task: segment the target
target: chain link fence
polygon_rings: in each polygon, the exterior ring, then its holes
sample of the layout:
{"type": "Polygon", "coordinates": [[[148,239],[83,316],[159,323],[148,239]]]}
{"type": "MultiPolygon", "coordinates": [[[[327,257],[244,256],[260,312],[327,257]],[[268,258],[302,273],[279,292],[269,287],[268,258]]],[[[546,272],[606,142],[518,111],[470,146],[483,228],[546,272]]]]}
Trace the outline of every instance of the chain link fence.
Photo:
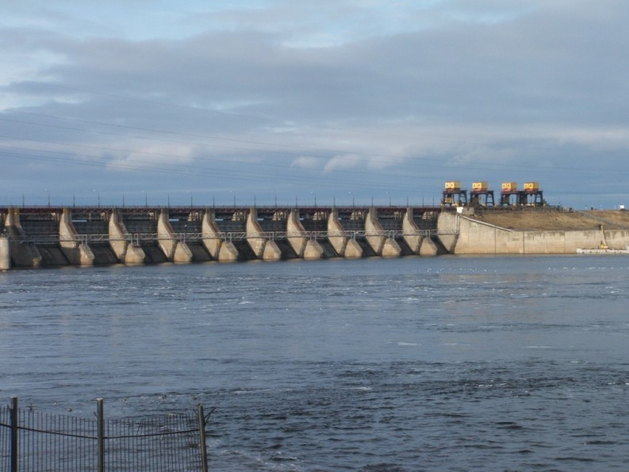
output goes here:
{"type": "Polygon", "coordinates": [[[208,472],[205,429],[209,414],[204,416],[203,405],[198,405],[196,412],[191,414],[171,414],[119,419],[105,419],[102,399],[97,400],[95,419],[83,419],[70,416],[49,414],[18,406],[18,399],[14,397],[10,406],[0,406],[0,470],[10,472],[180,472],[208,472]]]}

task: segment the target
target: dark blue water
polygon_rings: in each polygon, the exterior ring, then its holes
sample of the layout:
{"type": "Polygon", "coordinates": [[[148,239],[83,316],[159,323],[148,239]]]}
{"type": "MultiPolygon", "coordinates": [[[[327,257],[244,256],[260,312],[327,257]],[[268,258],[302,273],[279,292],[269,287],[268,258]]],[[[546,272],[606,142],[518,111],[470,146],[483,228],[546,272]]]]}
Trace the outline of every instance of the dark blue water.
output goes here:
{"type": "Polygon", "coordinates": [[[32,404],[39,410],[91,417],[96,396],[105,398],[108,417],[191,410],[199,402],[216,409],[211,417],[209,441],[211,468],[217,471],[551,471],[627,470],[629,450],[629,257],[592,257],[424,258],[381,260],[184,265],[17,271],[0,274],[0,397],[19,396],[21,404],[32,404]]]}

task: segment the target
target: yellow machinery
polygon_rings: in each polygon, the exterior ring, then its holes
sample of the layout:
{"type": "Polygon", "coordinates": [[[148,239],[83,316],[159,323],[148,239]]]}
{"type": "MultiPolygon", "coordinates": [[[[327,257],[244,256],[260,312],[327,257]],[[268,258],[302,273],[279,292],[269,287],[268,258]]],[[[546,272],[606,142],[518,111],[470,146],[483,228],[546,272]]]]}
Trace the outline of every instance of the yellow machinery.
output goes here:
{"type": "Polygon", "coordinates": [[[445,189],[446,191],[450,191],[450,193],[452,193],[460,191],[461,187],[461,182],[459,181],[448,181],[446,182],[445,183],[445,189]]]}
{"type": "Polygon", "coordinates": [[[510,181],[512,182],[503,182],[502,185],[502,192],[517,192],[518,188],[517,182],[516,182],[510,181]]]}
{"type": "Polygon", "coordinates": [[[488,182],[486,181],[481,181],[479,182],[473,182],[472,185],[472,191],[475,192],[486,192],[488,189],[488,182]]]}
{"type": "Polygon", "coordinates": [[[478,181],[472,183],[472,189],[470,193],[470,204],[475,207],[480,206],[486,207],[489,206],[494,206],[494,194],[493,190],[489,190],[489,186],[487,181],[478,181]]]}
{"type": "Polygon", "coordinates": [[[450,181],[446,181],[444,188],[442,201],[442,205],[447,206],[463,206],[467,205],[467,191],[461,189],[461,182],[457,180],[450,181]]]}

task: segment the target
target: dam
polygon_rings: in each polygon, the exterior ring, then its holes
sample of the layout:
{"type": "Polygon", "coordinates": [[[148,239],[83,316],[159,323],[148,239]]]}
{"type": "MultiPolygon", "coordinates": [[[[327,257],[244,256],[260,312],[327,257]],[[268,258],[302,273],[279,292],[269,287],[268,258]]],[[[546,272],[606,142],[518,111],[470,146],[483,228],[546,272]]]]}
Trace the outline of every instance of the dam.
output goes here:
{"type": "Polygon", "coordinates": [[[272,261],[295,259],[314,260],[334,258],[345,258],[456,255],[516,255],[571,254],[604,247],[613,251],[625,250],[629,243],[629,212],[623,209],[580,211],[547,205],[537,182],[525,183],[525,190],[519,191],[515,182],[503,182],[499,205],[495,205],[493,192],[485,182],[474,182],[470,198],[458,181],[446,182],[440,207],[400,206],[280,207],[276,206],[244,207],[203,207],[199,206],[169,207],[103,207],[99,206],[69,207],[0,207],[0,269],[123,264],[128,265],[165,263],[228,262],[257,260],[272,261]]]}
{"type": "Polygon", "coordinates": [[[0,207],[0,269],[39,267],[84,266],[119,264],[129,265],[159,263],[228,262],[253,260],[274,261],[292,259],[307,259],[420,256],[433,256],[448,252],[439,238],[452,230],[437,230],[441,207],[276,207],[151,207],[147,206],[131,207],[24,207],[0,207]]]}

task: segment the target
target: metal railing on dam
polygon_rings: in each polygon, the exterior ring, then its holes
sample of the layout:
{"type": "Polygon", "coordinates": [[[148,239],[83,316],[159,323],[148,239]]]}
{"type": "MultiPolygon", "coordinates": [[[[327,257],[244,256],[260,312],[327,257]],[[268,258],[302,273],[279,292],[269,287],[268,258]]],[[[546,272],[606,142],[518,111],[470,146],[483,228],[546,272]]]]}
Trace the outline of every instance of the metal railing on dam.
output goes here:
{"type": "MultiPolygon", "coordinates": [[[[412,233],[399,230],[384,230],[380,232],[352,231],[348,230],[340,232],[318,231],[306,231],[292,234],[285,231],[278,231],[262,232],[255,236],[247,237],[246,232],[229,232],[217,234],[209,233],[174,233],[170,235],[162,236],[157,233],[138,233],[128,234],[123,237],[112,237],[107,234],[77,234],[72,237],[61,237],[57,235],[23,235],[18,237],[8,236],[8,240],[24,243],[41,244],[45,245],[66,242],[74,242],[87,244],[97,242],[107,242],[124,241],[139,245],[143,242],[153,242],[166,239],[183,242],[199,241],[205,239],[210,239],[230,241],[241,241],[254,238],[275,241],[303,238],[320,241],[326,240],[329,236],[336,237],[344,237],[350,239],[364,239],[368,237],[384,237],[390,239],[402,238],[406,236],[418,236],[430,238],[440,233],[436,230],[421,230],[412,233]]],[[[453,231],[446,234],[455,234],[453,231]]]]}
{"type": "Polygon", "coordinates": [[[446,252],[439,238],[452,232],[439,231],[437,222],[441,209],[432,207],[277,207],[273,206],[257,207],[62,207],[0,207],[0,268],[27,266],[111,264],[116,263],[132,264],[158,262],[230,261],[255,259],[274,260],[297,258],[316,259],[339,257],[351,258],[375,256],[394,257],[409,255],[435,255],[446,252]]]}

